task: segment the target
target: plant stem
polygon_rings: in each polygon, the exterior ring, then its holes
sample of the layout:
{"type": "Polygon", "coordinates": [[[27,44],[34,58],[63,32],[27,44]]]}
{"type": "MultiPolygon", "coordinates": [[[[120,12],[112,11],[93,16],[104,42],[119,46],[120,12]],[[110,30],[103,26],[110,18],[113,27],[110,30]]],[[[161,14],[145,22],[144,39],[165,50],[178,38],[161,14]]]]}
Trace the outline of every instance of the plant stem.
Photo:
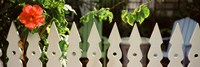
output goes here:
{"type": "Polygon", "coordinates": [[[51,20],[45,24],[43,28],[40,30],[39,35],[39,36],[43,36],[41,35],[46,31],[46,27],[47,28],[49,24],[53,22],[53,21],[52,17],[51,20]]]}

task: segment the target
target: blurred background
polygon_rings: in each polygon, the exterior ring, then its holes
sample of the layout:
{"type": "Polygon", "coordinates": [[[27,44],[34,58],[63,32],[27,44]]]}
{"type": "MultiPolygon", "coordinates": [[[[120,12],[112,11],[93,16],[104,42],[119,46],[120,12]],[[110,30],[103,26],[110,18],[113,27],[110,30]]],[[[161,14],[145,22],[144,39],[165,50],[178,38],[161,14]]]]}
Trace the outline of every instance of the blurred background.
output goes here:
{"type": "MultiPolygon", "coordinates": [[[[147,5],[150,9],[150,15],[142,24],[136,23],[139,27],[140,35],[145,38],[150,38],[152,31],[156,23],[158,23],[161,33],[161,34],[163,38],[172,36],[171,35],[172,29],[175,21],[184,18],[189,17],[195,21],[199,23],[200,21],[200,0],[65,0],[66,4],[68,4],[76,11],[77,15],[71,13],[67,15],[66,14],[66,18],[69,23],[68,28],[71,28],[73,22],[75,21],[79,29],[81,29],[84,25],[85,24],[80,22],[80,18],[87,13],[87,12],[92,11],[95,9],[106,8],[110,8],[110,10],[113,14],[114,16],[112,24],[107,21],[103,21],[102,26],[102,35],[105,39],[103,40],[107,41],[106,40],[109,36],[111,31],[114,24],[116,22],[119,30],[120,36],[126,40],[126,37],[129,37],[133,27],[128,24],[123,22],[121,18],[121,14],[122,10],[126,9],[130,12],[131,12],[142,4],[146,3],[147,5]]],[[[7,46],[1,44],[7,44],[6,39],[9,30],[10,24],[10,20],[15,19],[21,11],[20,7],[15,8],[11,2],[6,0],[0,0],[0,40],[0,44],[2,49],[3,50],[7,49],[2,47],[7,47],[7,46]],[[3,11],[5,7],[12,8],[9,12],[11,13],[3,13],[5,12],[3,11]],[[5,14],[9,17],[10,18],[5,17],[5,14]],[[9,21],[9,23],[4,23],[2,22],[6,22],[9,21]],[[17,11],[13,12],[12,9],[17,11]]],[[[164,58],[161,62],[162,62],[164,67],[169,63],[169,60],[164,58]]],[[[81,59],[82,63],[87,64],[88,60],[88,59],[84,57],[82,58],[81,59]]],[[[102,63],[107,63],[107,61],[108,61],[106,57],[101,58],[102,63]]],[[[168,45],[162,45],[162,50],[167,50],[168,45]]],[[[125,65],[122,66],[126,67],[127,61],[122,58],[121,60],[125,65]]],[[[148,64],[148,60],[146,56],[145,59],[144,67],[148,64]]],[[[87,51],[87,46],[82,46],[83,51],[87,51]]],[[[107,48],[107,46],[106,47],[101,49],[106,52],[107,48]]],[[[162,44],[168,44],[169,40],[165,40],[167,41],[162,44]]],[[[120,48],[127,48],[126,46],[124,47],[123,46],[120,48]]],[[[81,30],[79,30],[80,34],[82,34],[81,30]]],[[[83,33],[84,31],[85,30],[89,30],[84,28],[83,33]]],[[[4,59],[5,55],[4,57],[1,57],[1,59],[4,59]]],[[[106,46],[105,43],[102,47],[106,46]]],[[[88,43],[84,43],[82,44],[86,44],[88,43]]],[[[149,47],[147,50],[148,51],[149,47]]],[[[127,50],[129,49],[124,49],[127,50]]]]}

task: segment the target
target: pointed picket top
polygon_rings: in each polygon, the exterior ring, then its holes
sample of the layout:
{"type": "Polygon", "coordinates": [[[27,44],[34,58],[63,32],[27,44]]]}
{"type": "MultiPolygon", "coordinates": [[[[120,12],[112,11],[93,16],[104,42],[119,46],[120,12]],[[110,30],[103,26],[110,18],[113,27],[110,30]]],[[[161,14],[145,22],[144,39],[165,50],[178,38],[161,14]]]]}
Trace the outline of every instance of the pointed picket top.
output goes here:
{"type": "Polygon", "coordinates": [[[190,42],[192,46],[190,50],[188,56],[188,60],[189,58],[190,62],[188,66],[189,67],[193,67],[200,66],[200,56],[199,58],[200,54],[200,49],[199,51],[200,47],[200,40],[199,42],[200,38],[200,34],[199,36],[200,32],[199,24],[196,24],[196,26],[192,37],[190,42]]]}
{"type": "Polygon", "coordinates": [[[134,44],[129,44],[131,45],[135,45],[140,46],[140,45],[142,41],[141,42],[141,37],[139,32],[138,29],[137,24],[135,24],[130,37],[129,42],[130,43],[136,43],[134,44]],[[137,42],[134,42],[135,41],[137,42]]]}
{"type": "Polygon", "coordinates": [[[116,23],[115,23],[112,30],[108,41],[110,42],[110,48],[109,46],[107,56],[109,60],[109,61],[107,65],[107,67],[122,67],[122,65],[120,61],[121,57],[122,57],[122,53],[119,44],[120,46],[121,38],[122,37],[120,37],[118,29],[116,23]]]}
{"type": "Polygon", "coordinates": [[[149,41],[151,44],[151,45],[155,45],[154,44],[159,46],[160,48],[160,46],[163,42],[162,37],[160,33],[160,32],[157,22],[156,24],[153,31],[149,41]]]}
{"type": "Polygon", "coordinates": [[[152,34],[149,41],[151,46],[148,53],[148,58],[150,61],[148,65],[148,67],[163,67],[161,63],[159,62],[162,60],[163,56],[161,48],[161,44],[163,43],[159,28],[157,22],[155,26],[152,34]]]}
{"type": "Polygon", "coordinates": [[[35,34],[29,33],[27,40],[29,44],[28,48],[27,49],[27,55],[28,59],[29,59],[27,63],[27,67],[42,67],[42,63],[39,58],[40,58],[41,54],[41,51],[39,45],[40,38],[38,34],[37,33],[35,34]]]}
{"type": "MultiPolygon", "coordinates": [[[[50,27],[50,32],[47,39],[49,40],[54,40],[52,42],[56,41],[59,42],[60,40],[59,34],[57,30],[57,26],[56,28],[55,22],[53,22],[51,28],[50,27]],[[53,37],[54,38],[51,37],[52,35],[53,37]]],[[[49,46],[53,46],[55,45],[51,45],[49,46]]],[[[50,42],[52,41],[48,41],[50,42]]],[[[57,48],[57,45],[56,46],[57,48]]]]}
{"type": "Polygon", "coordinates": [[[182,47],[183,43],[183,39],[180,29],[179,24],[176,24],[176,26],[175,30],[172,35],[171,38],[170,42],[171,46],[171,47],[168,53],[168,57],[170,61],[169,65],[167,66],[170,67],[183,67],[182,63],[181,65],[181,61],[182,61],[184,57],[182,47]]]}
{"type": "Polygon", "coordinates": [[[79,33],[76,26],[75,22],[73,22],[71,30],[69,35],[69,39],[68,40],[69,44],[67,52],[67,61],[68,59],[67,63],[67,67],[82,67],[82,65],[79,59],[80,59],[81,55],[81,49],[79,48],[79,44],[81,41],[79,33]]]}
{"type": "Polygon", "coordinates": [[[133,66],[138,67],[142,67],[142,65],[140,61],[142,58],[142,53],[140,47],[141,42],[141,38],[139,33],[137,25],[135,24],[131,34],[130,38],[128,42],[130,43],[130,47],[128,51],[127,57],[129,60],[129,64],[128,62],[127,67],[132,67],[133,66]]]}
{"type": "MultiPolygon", "coordinates": [[[[18,42],[19,40],[20,39],[18,35],[18,31],[17,31],[14,23],[12,21],[8,35],[7,40],[10,41],[12,40],[12,42],[15,41],[13,42],[18,42]],[[12,39],[15,38],[17,39],[12,39]]],[[[15,45],[13,46],[17,46],[19,45],[15,45]]]]}
{"type": "MultiPolygon", "coordinates": [[[[112,30],[108,40],[110,41],[108,42],[111,42],[117,45],[118,45],[118,43],[122,42],[121,41],[121,39],[118,29],[117,24],[115,23],[112,30]]],[[[115,46],[114,44],[113,47],[115,47],[115,46]]],[[[117,47],[119,46],[116,46],[116,48],[117,47]]]]}
{"type": "Polygon", "coordinates": [[[7,63],[7,67],[22,67],[22,61],[20,60],[21,52],[19,48],[18,43],[20,39],[18,35],[18,33],[15,26],[13,22],[12,21],[11,25],[8,35],[7,39],[9,43],[7,50],[7,56],[9,59],[7,63]]]}
{"type": "Polygon", "coordinates": [[[101,39],[97,30],[97,28],[95,23],[94,21],[92,28],[88,39],[89,45],[88,52],[87,53],[87,57],[89,60],[88,65],[87,63],[87,67],[102,67],[102,65],[100,61],[99,60],[101,57],[101,51],[99,45],[99,44],[101,40],[101,39]]]}
{"type": "MultiPolygon", "coordinates": [[[[173,43],[174,44],[176,44],[171,46],[177,46],[175,45],[179,46],[183,44],[183,39],[180,28],[179,24],[177,22],[175,29],[175,30],[172,34],[170,41],[171,45],[173,43]],[[178,43],[177,41],[178,39],[178,43]]],[[[182,48],[182,47],[181,46],[181,48],[182,48]]]]}
{"type": "Polygon", "coordinates": [[[89,42],[96,42],[94,43],[99,42],[101,41],[101,39],[98,32],[96,25],[96,23],[94,22],[89,36],[88,41],[89,42]],[[95,36],[95,40],[94,38],[95,36]]]}
{"type": "Polygon", "coordinates": [[[47,55],[48,59],[49,59],[47,63],[47,67],[61,67],[61,63],[59,59],[61,55],[61,51],[59,45],[60,38],[58,33],[57,30],[55,23],[53,22],[52,26],[51,27],[49,35],[47,39],[49,43],[49,45],[47,51],[47,55]]]}
{"type": "MultiPolygon", "coordinates": [[[[81,41],[79,33],[76,26],[75,22],[73,22],[71,30],[69,35],[68,42],[71,43],[75,42],[76,43],[81,41]]],[[[70,43],[69,45],[71,45],[70,43]]]]}

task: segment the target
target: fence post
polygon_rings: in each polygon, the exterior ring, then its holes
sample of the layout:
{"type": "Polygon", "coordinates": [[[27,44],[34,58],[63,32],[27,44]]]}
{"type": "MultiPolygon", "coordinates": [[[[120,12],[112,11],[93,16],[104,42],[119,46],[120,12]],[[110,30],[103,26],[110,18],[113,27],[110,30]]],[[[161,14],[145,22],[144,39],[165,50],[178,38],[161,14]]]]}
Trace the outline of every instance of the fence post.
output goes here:
{"type": "Polygon", "coordinates": [[[133,29],[129,40],[130,46],[130,47],[127,54],[127,58],[129,59],[129,64],[128,62],[127,67],[134,67],[132,66],[138,67],[142,67],[142,65],[140,61],[142,58],[142,53],[140,47],[141,42],[141,38],[138,30],[137,24],[135,24],[133,29]]]}
{"type": "Polygon", "coordinates": [[[47,51],[48,62],[47,63],[47,67],[61,67],[62,66],[61,62],[59,58],[61,57],[61,51],[59,45],[60,38],[55,24],[54,21],[51,27],[49,35],[47,39],[48,39],[49,45],[47,51]]]}
{"type": "Polygon", "coordinates": [[[79,33],[76,26],[75,22],[73,22],[73,23],[69,37],[68,41],[69,43],[68,49],[67,52],[67,61],[68,59],[67,63],[67,67],[82,67],[82,65],[79,59],[80,59],[81,55],[81,49],[79,48],[79,44],[81,40],[80,37],[79,33]]]}
{"type": "Polygon", "coordinates": [[[155,27],[149,41],[151,46],[150,47],[148,54],[148,58],[150,61],[148,65],[146,66],[149,67],[163,67],[161,63],[159,62],[162,60],[163,56],[161,48],[161,44],[163,43],[159,28],[157,22],[155,26],[155,27]]]}
{"type": "Polygon", "coordinates": [[[101,44],[99,44],[101,40],[100,36],[99,36],[97,28],[95,23],[94,21],[92,28],[88,39],[89,45],[89,47],[87,53],[87,58],[89,59],[89,63],[88,61],[87,67],[102,67],[102,65],[100,61],[98,60],[100,59],[102,54],[101,55],[101,51],[99,45],[101,44]]]}
{"type": "Polygon", "coordinates": [[[107,67],[122,67],[122,65],[120,61],[121,57],[122,57],[122,53],[119,44],[120,46],[121,38],[122,37],[120,37],[116,23],[115,23],[111,32],[109,39],[110,47],[108,48],[108,52],[107,56],[109,60],[108,65],[107,63],[107,67]]]}
{"type": "Polygon", "coordinates": [[[170,40],[171,47],[168,53],[168,57],[170,61],[170,64],[169,62],[168,67],[183,67],[183,64],[182,66],[181,62],[183,59],[184,58],[184,54],[182,49],[183,43],[183,39],[180,29],[179,24],[177,24],[175,30],[172,35],[171,39],[170,40]]]}
{"type": "Polygon", "coordinates": [[[190,62],[188,66],[189,67],[195,67],[200,66],[200,40],[199,42],[200,38],[200,31],[199,24],[197,24],[192,37],[190,42],[192,46],[190,50],[188,56],[188,60],[189,58],[190,62]]]}
{"type": "Polygon", "coordinates": [[[9,59],[7,65],[7,67],[23,67],[23,66],[22,62],[20,58],[21,54],[21,52],[18,45],[20,45],[18,43],[20,38],[19,37],[15,26],[14,23],[12,23],[9,31],[7,39],[9,43],[7,50],[7,56],[9,59]]]}
{"type": "Polygon", "coordinates": [[[27,49],[27,54],[26,54],[28,58],[29,59],[27,63],[27,67],[42,67],[42,63],[39,58],[40,58],[41,54],[41,51],[39,45],[40,38],[38,34],[35,34],[29,33],[27,40],[29,44],[28,48],[27,49]]]}

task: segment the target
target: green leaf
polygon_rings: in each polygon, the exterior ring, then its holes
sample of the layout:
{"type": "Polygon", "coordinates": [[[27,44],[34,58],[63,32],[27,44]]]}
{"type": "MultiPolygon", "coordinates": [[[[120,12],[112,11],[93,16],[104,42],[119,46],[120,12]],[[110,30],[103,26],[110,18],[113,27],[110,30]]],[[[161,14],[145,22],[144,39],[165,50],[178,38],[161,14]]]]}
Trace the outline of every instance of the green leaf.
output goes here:
{"type": "Polygon", "coordinates": [[[128,24],[132,26],[133,26],[134,23],[136,19],[136,14],[134,13],[129,14],[127,15],[128,19],[128,24]]]}
{"type": "Polygon", "coordinates": [[[140,7],[142,14],[143,12],[143,17],[146,18],[150,15],[150,11],[148,7],[145,5],[141,5],[140,7]]]}
{"type": "Polygon", "coordinates": [[[111,23],[113,19],[113,15],[112,12],[108,12],[108,16],[109,14],[108,19],[110,23],[111,23]]]}
{"type": "Polygon", "coordinates": [[[68,51],[67,50],[67,44],[65,40],[61,40],[59,43],[61,51],[64,52],[68,51]]]}
{"type": "Polygon", "coordinates": [[[100,10],[96,10],[88,12],[88,13],[83,16],[82,16],[80,20],[82,20],[80,21],[85,23],[89,22],[93,22],[95,20],[99,22],[102,22],[102,20],[109,20],[109,22],[112,22],[113,16],[112,12],[108,11],[110,10],[106,8],[101,8],[100,10]]]}
{"type": "Polygon", "coordinates": [[[121,13],[122,22],[123,20],[126,24],[127,19],[126,16],[128,12],[128,10],[122,10],[122,15],[121,13]]]}
{"type": "Polygon", "coordinates": [[[16,3],[16,0],[9,0],[10,2],[15,3],[16,3]]]}
{"type": "Polygon", "coordinates": [[[136,18],[137,22],[140,22],[138,23],[142,24],[145,18],[142,16],[143,14],[139,12],[139,13],[136,14],[137,18],[137,20],[136,18]]]}
{"type": "Polygon", "coordinates": [[[64,7],[64,4],[63,3],[59,3],[57,8],[60,14],[64,13],[62,11],[64,7]]]}

